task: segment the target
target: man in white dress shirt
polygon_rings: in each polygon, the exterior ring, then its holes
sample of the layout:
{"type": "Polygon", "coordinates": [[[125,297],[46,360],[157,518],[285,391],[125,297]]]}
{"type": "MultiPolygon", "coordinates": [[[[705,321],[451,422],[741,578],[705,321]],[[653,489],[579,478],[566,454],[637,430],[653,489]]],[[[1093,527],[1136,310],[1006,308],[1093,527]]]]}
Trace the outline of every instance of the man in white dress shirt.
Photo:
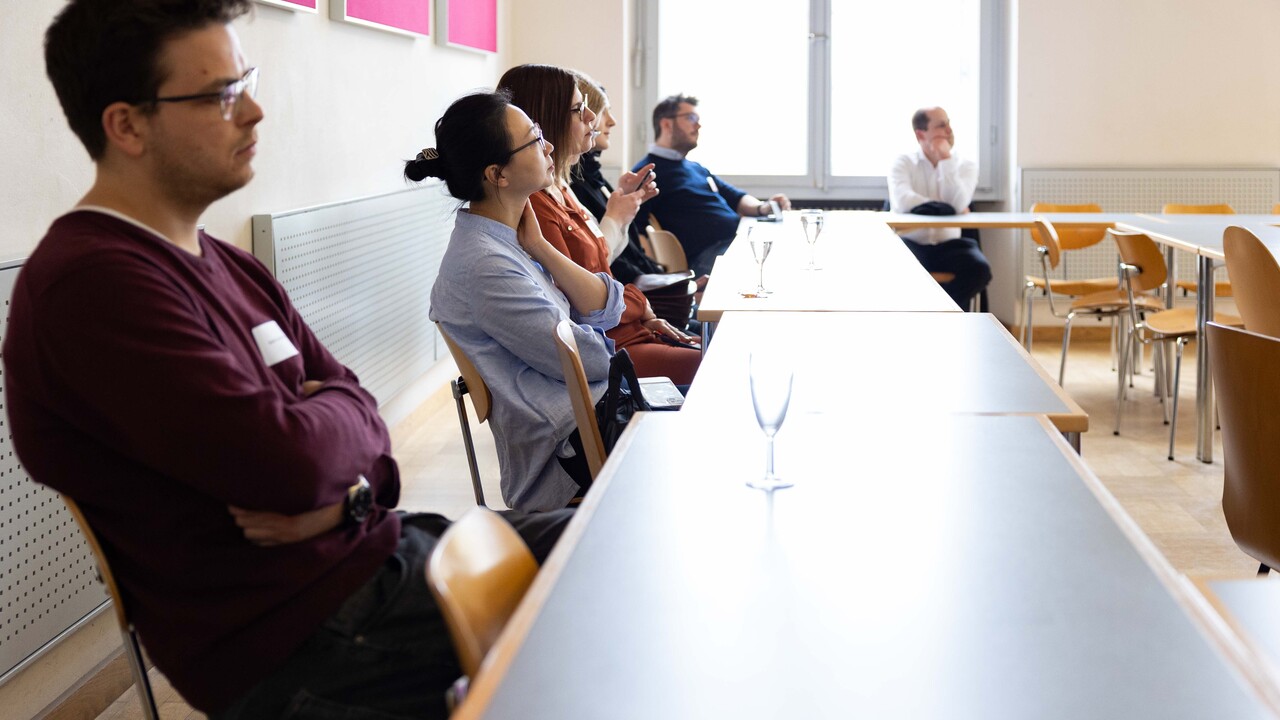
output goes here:
{"type": "MultiPolygon", "coordinates": [[[[966,214],[977,184],[978,168],[973,161],[957,157],[953,151],[954,137],[948,115],[941,107],[920,109],[913,115],[912,123],[919,148],[916,152],[899,156],[892,166],[888,178],[890,208],[892,212],[931,215],[966,214]]],[[[961,308],[968,308],[971,299],[985,288],[992,276],[990,266],[974,239],[962,237],[959,228],[936,228],[903,233],[904,242],[929,273],[947,273],[953,277],[941,283],[943,288],[961,308]]]]}

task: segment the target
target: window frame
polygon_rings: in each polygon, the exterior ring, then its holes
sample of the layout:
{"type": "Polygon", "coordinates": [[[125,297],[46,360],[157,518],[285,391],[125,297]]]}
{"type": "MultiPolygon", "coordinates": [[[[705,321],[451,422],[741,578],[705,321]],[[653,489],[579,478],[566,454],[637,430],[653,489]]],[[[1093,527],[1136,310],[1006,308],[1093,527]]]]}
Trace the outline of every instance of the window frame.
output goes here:
{"type": "MultiPolygon", "coordinates": [[[[809,0],[810,30],[809,35],[810,105],[807,175],[723,175],[725,180],[756,195],[783,192],[806,200],[874,200],[887,198],[887,176],[832,176],[829,155],[831,140],[831,55],[830,50],[831,4],[840,0],[809,0]]],[[[978,154],[979,177],[974,199],[980,201],[1005,201],[1009,196],[1007,96],[1011,81],[1008,71],[1008,0],[981,0],[978,154]]],[[[636,34],[632,73],[634,78],[633,137],[642,151],[653,141],[651,111],[659,99],[657,85],[660,45],[658,34],[660,0],[637,0],[636,34]]],[[[909,131],[904,121],[903,150],[909,149],[909,131]]]]}

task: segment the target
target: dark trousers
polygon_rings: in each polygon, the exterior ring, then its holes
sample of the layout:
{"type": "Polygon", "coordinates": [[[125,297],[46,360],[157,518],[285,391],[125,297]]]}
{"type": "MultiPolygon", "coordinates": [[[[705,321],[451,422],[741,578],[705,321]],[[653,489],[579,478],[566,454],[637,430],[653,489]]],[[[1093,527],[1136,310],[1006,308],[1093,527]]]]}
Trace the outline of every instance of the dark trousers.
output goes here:
{"type": "Polygon", "coordinates": [[[990,265],[974,240],[962,237],[933,245],[924,244],[905,239],[904,242],[927,272],[952,273],[955,279],[940,284],[944,291],[964,310],[968,310],[971,299],[987,286],[992,277],[990,265]]]}
{"type": "MultiPolygon", "coordinates": [[[[426,560],[450,521],[436,514],[403,515],[399,547],[372,579],[359,589],[277,670],[228,709],[210,715],[211,720],[282,718],[305,720],[381,720],[447,718],[444,692],[462,673],[445,622],[427,586],[425,576],[426,560]]],[[[543,513],[501,512],[527,543],[540,564],[546,558],[573,513],[565,510],[543,513]]]]}
{"type": "Polygon", "coordinates": [[[716,259],[727,251],[734,238],[730,237],[716,242],[687,258],[690,268],[694,271],[695,277],[699,277],[710,274],[716,259]]]}

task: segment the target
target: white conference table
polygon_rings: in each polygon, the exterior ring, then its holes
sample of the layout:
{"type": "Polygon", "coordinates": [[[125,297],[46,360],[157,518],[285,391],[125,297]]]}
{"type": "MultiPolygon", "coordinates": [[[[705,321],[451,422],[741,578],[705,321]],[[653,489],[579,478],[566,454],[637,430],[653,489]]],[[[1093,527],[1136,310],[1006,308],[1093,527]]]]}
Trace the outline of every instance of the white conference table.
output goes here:
{"type": "Polygon", "coordinates": [[[1201,580],[1196,583],[1207,599],[1221,616],[1232,634],[1254,659],[1254,665],[1271,676],[1272,681],[1280,684],[1280,587],[1280,583],[1260,578],[1259,579],[1201,580]]]}
{"type": "Polygon", "coordinates": [[[753,417],[735,406],[708,416],[681,412],[637,414],[453,717],[530,720],[576,718],[995,718],[1275,718],[1276,702],[1240,656],[1223,642],[1209,607],[1174,572],[1044,417],[924,415],[907,424],[880,421],[853,410],[845,417],[803,414],[788,418],[777,438],[778,471],[796,486],[769,494],[747,488],[744,481],[763,472],[764,440],[753,417]]]}
{"type": "MultiPolygon", "coordinates": [[[[1175,263],[1173,250],[1193,253],[1197,260],[1197,280],[1199,288],[1214,288],[1214,270],[1224,262],[1223,233],[1227,227],[1240,226],[1253,231],[1280,258],[1280,215],[1167,215],[1149,214],[1117,222],[1117,229],[1141,232],[1168,248],[1166,255],[1172,278],[1175,263]]],[[[1214,292],[1197,292],[1197,372],[1196,395],[1197,421],[1197,458],[1206,464],[1213,461],[1213,434],[1215,426],[1212,377],[1205,333],[1206,324],[1214,317],[1214,292]]],[[[1172,299],[1172,283],[1168,298],[1172,299]]]]}
{"type": "Polygon", "coordinates": [[[698,415],[734,412],[750,415],[753,411],[748,385],[750,355],[764,349],[787,356],[795,377],[789,413],[818,413],[834,418],[852,413],[869,414],[910,427],[911,418],[928,413],[1046,415],[1078,451],[1080,434],[1088,430],[1088,415],[1039,365],[993,315],[972,313],[879,313],[725,312],[688,395],[681,413],[698,415]]]}
{"type": "Polygon", "coordinates": [[[736,240],[717,261],[698,308],[698,320],[715,323],[728,311],[794,311],[957,312],[961,310],[920,265],[896,233],[871,213],[826,212],[826,225],[815,247],[820,271],[807,271],[809,247],[805,241],[798,213],[788,212],[780,223],[755,222],[753,232],[773,239],[772,249],[764,265],[764,284],[770,294],[754,297],[759,275],[744,228],[755,221],[745,221],[736,240]]]}

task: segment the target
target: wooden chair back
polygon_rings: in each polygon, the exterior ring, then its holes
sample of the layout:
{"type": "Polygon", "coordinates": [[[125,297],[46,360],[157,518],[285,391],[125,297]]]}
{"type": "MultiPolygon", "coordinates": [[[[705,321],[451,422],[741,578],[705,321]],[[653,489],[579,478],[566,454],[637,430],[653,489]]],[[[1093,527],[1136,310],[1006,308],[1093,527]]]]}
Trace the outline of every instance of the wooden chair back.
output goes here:
{"type": "Polygon", "coordinates": [[[1039,245],[1046,248],[1050,267],[1054,270],[1058,267],[1063,249],[1058,231],[1051,223],[1042,218],[1035,218],[1031,234],[1034,241],[1039,245]]]}
{"type": "Polygon", "coordinates": [[[443,534],[427,561],[427,582],[441,609],[464,671],[473,681],[479,672],[486,655],[495,643],[537,573],[537,563],[520,536],[505,520],[491,510],[477,507],[469,510],[443,534]]]}
{"type": "Polygon", "coordinates": [[[1271,210],[1271,214],[1280,214],[1280,203],[1275,203],[1277,204],[1274,204],[1271,210]]]}
{"type": "Polygon", "coordinates": [[[1211,204],[1190,204],[1168,203],[1163,206],[1162,212],[1165,214],[1235,214],[1235,211],[1231,205],[1225,203],[1211,204]]]}
{"type": "Polygon", "coordinates": [[[465,382],[467,391],[471,396],[473,405],[479,422],[483,423],[487,420],[492,406],[492,399],[489,389],[477,369],[448,334],[440,323],[436,321],[436,326],[445,342],[465,382]]]}
{"type": "Polygon", "coordinates": [[[1160,287],[1165,283],[1168,274],[1163,254],[1153,240],[1145,234],[1138,232],[1128,232],[1108,229],[1107,234],[1114,238],[1123,263],[1140,268],[1139,272],[1130,275],[1130,280],[1134,294],[1150,291],[1160,287]]]}
{"type": "Polygon", "coordinates": [[[647,230],[647,235],[653,255],[653,259],[669,273],[683,272],[689,269],[688,261],[682,245],[674,234],[650,224],[647,230]]]}
{"type": "Polygon", "coordinates": [[[1280,399],[1280,339],[1209,322],[1207,329],[1207,340],[1221,426],[1224,460],[1223,510],[1233,539],[1243,551],[1269,567],[1280,567],[1280,475],[1275,471],[1280,465],[1280,413],[1275,412],[1280,399]]]}
{"type": "Polygon", "coordinates": [[[571,403],[592,479],[598,476],[607,456],[595,413],[595,407],[573,330],[574,324],[568,320],[562,320],[555,329],[555,339],[571,403]]]}
{"type": "MultiPolygon", "coordinates": [[[[1086,248],[1101,242],[1105,236],[1105,228],[1063,228],[1057,229],[1059,245],[1062,251],[1068,251],[1086,248]]],[[[1083,204],[1034,203],[1030,209],[1030,213],[1102,213],[1101,205],[1091,203],[1083,204]]],[[[1032,230],[1032,235],[1036,242],[1043,245],[1044,243],[1035,238],[1038,228],[1032,230]]]]}
{"type": "Polygon", "coordinates": [[[65,494],[62,499],[90,547],[97,563],[99,575],[111,598],[135,685],[146,720],[159,720],[159,715],[150,683],[139,639],[130,619],[126,605],[103,548],[100,542],[77,503],[65,494]]]}
{"type": "Polygon", "coordinates": [[[1280,338],[1280,265],[1275,256],[1254,233],[1247,229],[1233,226],[1224,231],[1224,247],[1228,272],[1232,279],[1235,302],[1246,329],[1252,332],[1280,338]]]}

